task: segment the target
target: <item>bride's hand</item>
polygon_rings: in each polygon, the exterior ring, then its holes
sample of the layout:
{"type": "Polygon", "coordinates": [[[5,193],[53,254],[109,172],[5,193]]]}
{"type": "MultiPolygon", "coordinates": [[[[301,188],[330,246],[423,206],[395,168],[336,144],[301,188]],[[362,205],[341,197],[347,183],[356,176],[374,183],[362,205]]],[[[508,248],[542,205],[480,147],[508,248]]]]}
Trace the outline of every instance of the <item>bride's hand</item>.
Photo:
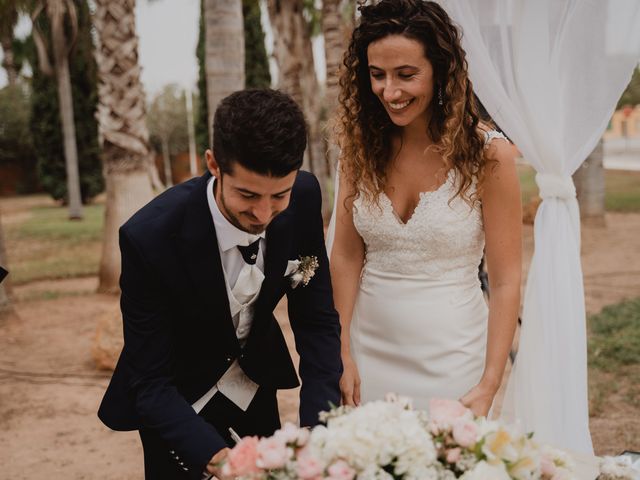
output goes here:
{"type": "Polygon", "coordinates": [[[467,392],[460,400],[461,403],[472,411],[477,416],[487,416],[488,413],[497,392],[497,387],[481,382],[480,383],[467,392]]]}
{"type": "Polygon", "coordinates": [[[343,368],[343,373],[340,382],[340,387],[342,399],[342,405],[357,406],[360,404],[360,378],[356,364],[350,355],[347,354],[342,356],[343,368]]]}

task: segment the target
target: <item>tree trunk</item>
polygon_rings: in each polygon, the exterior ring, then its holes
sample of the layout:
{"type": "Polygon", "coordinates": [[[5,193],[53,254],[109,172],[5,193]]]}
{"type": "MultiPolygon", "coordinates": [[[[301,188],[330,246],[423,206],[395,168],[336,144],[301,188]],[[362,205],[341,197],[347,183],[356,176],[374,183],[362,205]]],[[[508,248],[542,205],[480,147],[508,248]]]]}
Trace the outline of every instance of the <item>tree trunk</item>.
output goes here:
{"type": "Polygon", "coordinates": [[[55,66],[61,123],[63,132],[65,159],[66,166],[69,218],[73,220],[83,219],[83,213],[80,184],[74,115],[71,84],[66,43],[63,28],[63,18],[55,19],[51,18],[52,30],[52,39],[55,62],[55,66]]]}
{"type": "Polygon", "coordinates": [[[107,189],[104,238],[100,271],[99,292],[117,292],[120,272],[120,259],[118,243],[118,229],[130,216],[153,197],[149,172],[150,160],[149,136],[146,121],[145,95],[140,80],[140,68],[138,60],[138,41],[135,28],[135,0],[123,0],[116,2],[108,0],[97,0],[94,18],[98,42],[96,52],[99,74],[99,105],[98,114],[101,140],[103,144],[103,160],[107,189]]]}
{"type": "Polygon", "coordinates": [[[315,174],[321,186],[324,212],[330,211],[331,203],[328,193],[329,182],[322,128],[323,95],[317,79],[313,57],[310,29],[303,15],[303,0],[268,0],[267,6],[274,37],[274,55],[279,67],[278,87],[292,97],[302,109],[307,121],[309,132],[309,142],[302,168],[315,174]]]}
{"type": "Polygon", "coordinates": [[[165,180],[165,185],[167,188],[173,186],[171,162],[169,148],[168,139],[163,137],[161,141],[162,147],[162,152],[164,168],[165,180]]]}
{"type": "MultiPolygon", "coordinates": [[[[353,28],[354,12],[354,3],[344,0],[323,0],[322,9],[322,29],[324,38],[326,71],[326,86],[325,105],[327,110],[325,123],[323,130],[328,141],[326,146],[329,182],[334,179],[338,160],[339,152],[331,127],[334,118],[340,92],[339,75],[343,55],[348,46],[349,36],[353,28]]],[[[325,218],[329,216],[333,207],[333,197],[322,207],[325,218]]]]}
{"type": "Polygon", "coordinates": [[[605,183],[603,163],[603,143],[601,139],[594,150],[577,170],[573,175],[580,212],[583,223],[595,226],[605,226],[605,183]]]}
{"type": "Polygon", "coordinates": [[[235,91],[243,89],[245,82],[244,59],[245,55],[244,34],[244,27],[241,0],[205,0],[204,5],[205,29],[205,57],[208,111],[208,126],[210,145],[212,145],[212,129],[213,119],[218,103],[224,98],[235,91]]]}

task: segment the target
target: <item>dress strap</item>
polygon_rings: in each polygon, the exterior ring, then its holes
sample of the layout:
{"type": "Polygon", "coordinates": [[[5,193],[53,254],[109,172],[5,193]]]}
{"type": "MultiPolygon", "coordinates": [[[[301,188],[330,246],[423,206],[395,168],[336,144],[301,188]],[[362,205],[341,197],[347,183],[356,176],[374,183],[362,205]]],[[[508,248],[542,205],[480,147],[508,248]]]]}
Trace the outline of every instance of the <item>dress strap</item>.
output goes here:
{"type": "Polygon", "coordinates": [[[484,131],[485,139],[484,146],[487,147],[493,139],[498,138],[500,138],[508,141],[507,137],[501,132],[496,130],[487,130],[489,131],[484,131]]]}

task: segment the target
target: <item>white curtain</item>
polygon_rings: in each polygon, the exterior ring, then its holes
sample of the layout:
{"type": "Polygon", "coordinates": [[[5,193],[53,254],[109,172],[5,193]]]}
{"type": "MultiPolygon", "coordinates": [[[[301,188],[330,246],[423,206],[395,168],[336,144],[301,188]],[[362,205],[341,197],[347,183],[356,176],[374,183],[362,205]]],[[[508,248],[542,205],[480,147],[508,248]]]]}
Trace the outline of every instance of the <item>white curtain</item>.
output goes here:
{"type": "Polygon", "coordinates": [[[640,58],[640,1],[630,0],[439,0],[463,32],[463,42],[475,91],[491,116],[517,146],[525,158],[537,171],[536,179],[543,199],[535,219],[535,249],[525,291],[520,344],[504,405],[503,418],[520,421],[525,429],[536,433],[536,438],[561,448],[587,453],[593,452],[588,424],[586,333],[583,282],[580,258],[580,218],[571,176],[593,149],[604,131],[616,104],[640,58]]]}

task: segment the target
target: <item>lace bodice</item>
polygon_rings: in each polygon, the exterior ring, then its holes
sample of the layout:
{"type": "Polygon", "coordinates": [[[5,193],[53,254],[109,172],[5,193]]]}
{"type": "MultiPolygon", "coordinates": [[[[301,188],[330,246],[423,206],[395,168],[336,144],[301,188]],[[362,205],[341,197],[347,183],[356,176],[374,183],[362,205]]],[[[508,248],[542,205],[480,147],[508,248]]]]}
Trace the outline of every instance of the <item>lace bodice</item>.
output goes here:
{"type": "MultiPolygon", "coordinates": [[[[354,203],[353,217],[355,226],[365,243],[366,248],[365,271],[371,267],[384,272],[406,275],[419,274],[443,280],[476,280],[485,242],[481,206],[479,202],[473,207],[463,199],[455,195],[457,182],[455,171],[451,169],[444,184],[434,191],[421,193],[419,201],[412,215],[405,225],[397,215],[389,198],[383,193],[379,196],[379,205],[367,203],[361,196],[354,203]]],[[[505,138],[500,132],[491,131],[485,133],[485,146],[494,138],[505,138]]],[[[467,194],[472,194],[476,188],[475,182],[467,194]]]]}
{"type": "MultiPolygon", "coordinates": [[[[445,277],[453,280],[477,278],[478,267],[483,253],[484,243],[484,233],[480,204],[472,207],[460,197],[452,198],[456,191],[455,186],[456,182],[455,175],[451,170],[444,184],[435,191],[421,193],[419,201],[411,217],[406,224],[397,216],[388,197],[383,192],[379,198],[379,205],[369,203],[359,197],[354,203],[354,225],[365,242],[366,250],[365,270],[369,268],[400,274],[421,274],[440,278],[445,277]]],[[[469,193],[476,189],[474,184],[469,193]]]]}

